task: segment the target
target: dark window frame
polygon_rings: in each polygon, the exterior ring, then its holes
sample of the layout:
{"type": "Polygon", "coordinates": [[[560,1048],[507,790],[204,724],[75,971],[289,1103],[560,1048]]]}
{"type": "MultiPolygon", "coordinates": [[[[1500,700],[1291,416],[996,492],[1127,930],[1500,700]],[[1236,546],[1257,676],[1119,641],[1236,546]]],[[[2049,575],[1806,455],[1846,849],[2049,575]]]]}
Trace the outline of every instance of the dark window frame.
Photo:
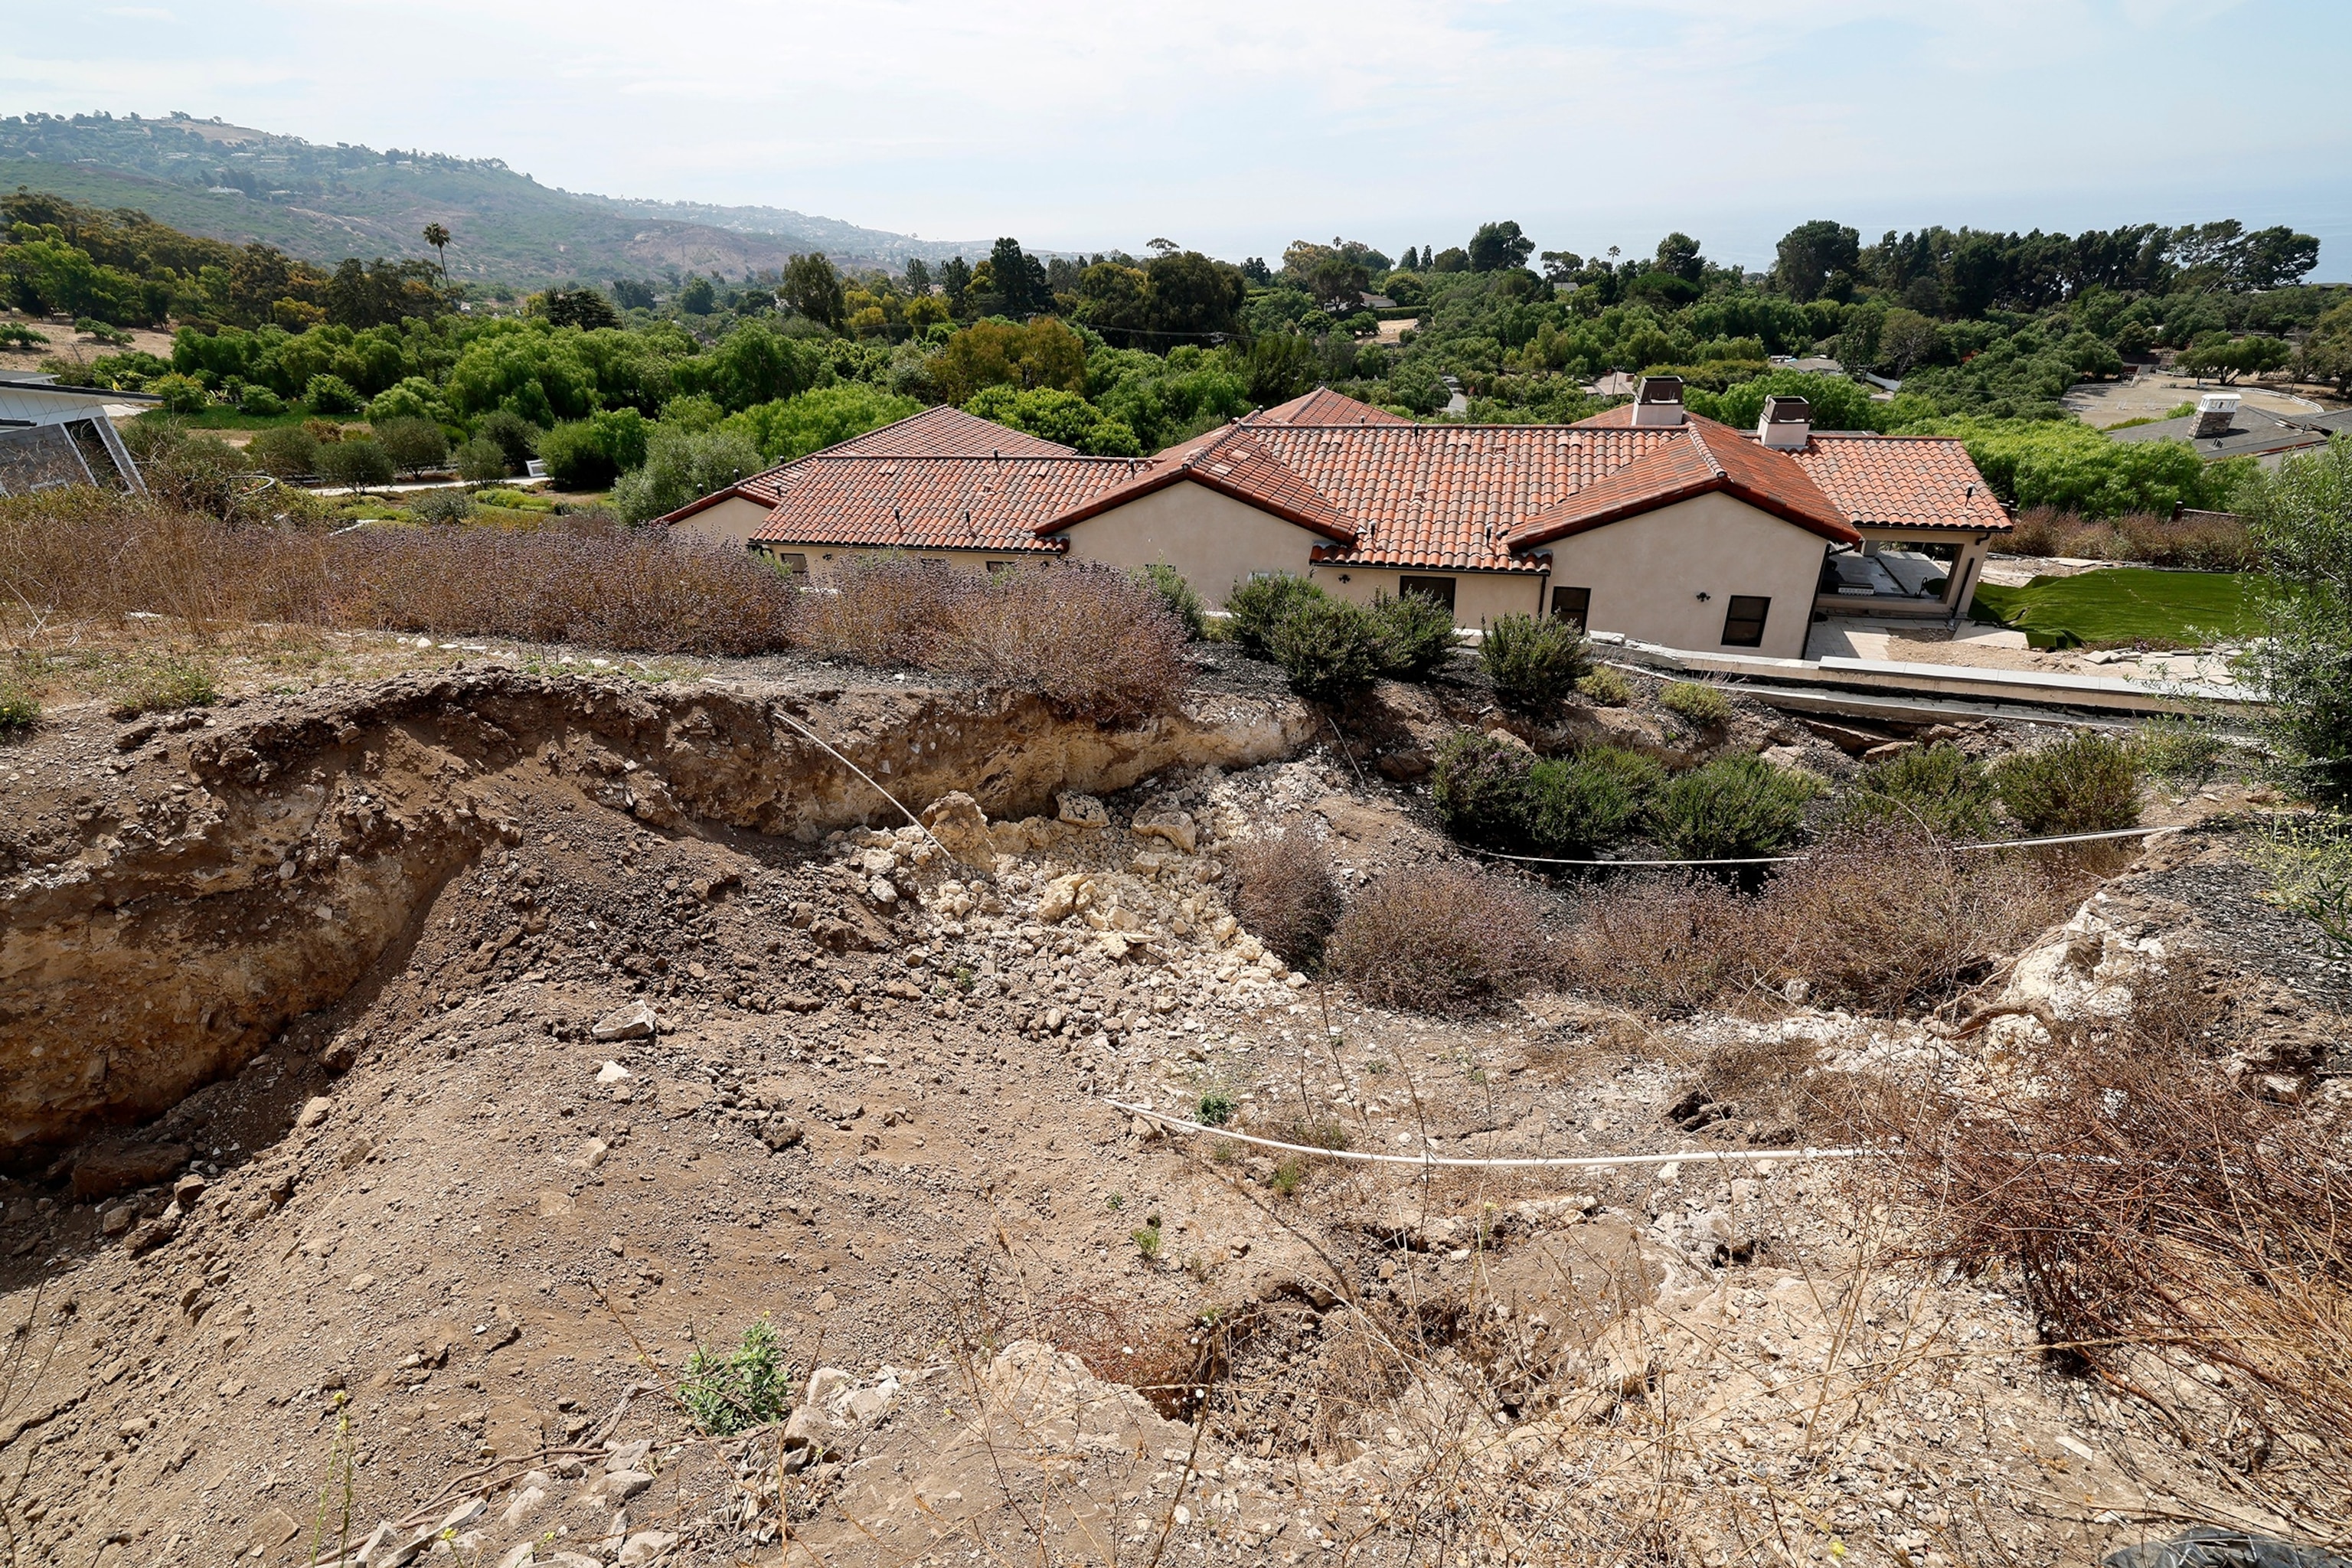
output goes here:
{"type": "Polygon", "coordinates": [[[1720,646],[1730,647],[1760,647],[1767,627],[1771,599],[1769,595],[1733,595],[1728,596],[1720,646]],[[1752,619],[1753,637],[1734,637],[1734,628],[1749,625],[1752,619]],[[1743,608],[1754,606],[1748,614],[1743,614],[1743,608]]]}
{"type": "Polygon", "coordinates": [[[1589,630],[1591,589],[1563,584],[1550,589],[1549,614],[1551,618],[1567,620],[1582,630],[1589,630]],[[1577,606],[1571,614],[1562,595],[1581,595],[1580,599],[1573,601],[1577,606]]]}
{"type": "Polygon", "coordinates": [[[1398,591],[1400,598],[1405,594],[1418,593],[1441,604],[1451,613],[1454,610],[1457,579],[1454,576],[1412,575],[1400,574],[1398,591]]]}

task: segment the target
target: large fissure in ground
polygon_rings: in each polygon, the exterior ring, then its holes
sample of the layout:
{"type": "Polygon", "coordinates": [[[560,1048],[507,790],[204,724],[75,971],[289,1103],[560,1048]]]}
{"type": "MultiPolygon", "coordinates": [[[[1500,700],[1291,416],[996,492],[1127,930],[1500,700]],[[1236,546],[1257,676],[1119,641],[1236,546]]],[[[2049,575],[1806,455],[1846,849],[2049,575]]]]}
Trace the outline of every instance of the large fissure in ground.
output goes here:
{"type": "MultiPolygon", "coordinates": [[[[87,786],[30,804],[0,852],[0,1159],[21,1159],[107,1122],[148,1118],[244,1063],[285,1025],[396,970],[437,889],[488,847],[561,828],[568,812],[618,811],[670,837],[750,836],[806,843],[836,827],[901,819],[884,790],[916,809],[953,789],[971,793],[992,816],[1037,811],[1059,790],[1117,791],[1171,767],[1249,766],[1290,754],[1310,737],[1311,716],[1297,703],[1198,694],[1171,714],[1123,730],[1062,719],[1035,699],[971,692],[652,688],[493,670],[316,690],[242,720],[230,711],[184,729],[148,724],[85,737],[87,786]]],[[[499,941],[511,945],[542,920],[525,903],[499,941]]]]}

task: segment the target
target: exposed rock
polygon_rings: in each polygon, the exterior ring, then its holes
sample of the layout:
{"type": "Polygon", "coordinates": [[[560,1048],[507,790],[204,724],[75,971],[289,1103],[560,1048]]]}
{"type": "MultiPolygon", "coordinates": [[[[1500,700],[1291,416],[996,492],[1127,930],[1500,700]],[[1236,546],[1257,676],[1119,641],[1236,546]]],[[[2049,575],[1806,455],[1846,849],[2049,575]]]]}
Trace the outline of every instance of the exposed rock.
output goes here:
{"type": "Polygon", "coordinates": [[[1155,806],[1138,814],[1132,824],[1132,832],[1139,837],[1159,837],[1186,854],[1193,853],[1197,844],[1200,832],[1195,819],[1187,812],[1169,806],[1155,806]]]}
{"type": "Polygon", "coordinates": [[[1102,801],[1093,795],[1066,791],[1055,795],[1058,821],[1084,829],[1107,829],[1109,826],[1108,813],[1102,801]]]}
{"type": "Polygon", "coordinates": [[[609,1043],[653,1037],[657,1026],[657,1016],[649,1002],[638,1000],[614,1011],[597,1021],[591,1030],[592,1037],[597,1043],[609,1043]]]}
{"type": "Polygon", "coordinates": [[[985,869],[992,865],[996,851],[989,822],[975,801],[962,791],[953,791],[940,798],[922,813],[922,822],[935,838],[958,862],[985,869]]]}
{"type": "Polygon", "coordinates": [[[1041,892],[1036,917],[1041,925],[1053,925],[1094,904],[1094,879],[1084,873],[1074,872],[1051,880],[1041,892]]]}

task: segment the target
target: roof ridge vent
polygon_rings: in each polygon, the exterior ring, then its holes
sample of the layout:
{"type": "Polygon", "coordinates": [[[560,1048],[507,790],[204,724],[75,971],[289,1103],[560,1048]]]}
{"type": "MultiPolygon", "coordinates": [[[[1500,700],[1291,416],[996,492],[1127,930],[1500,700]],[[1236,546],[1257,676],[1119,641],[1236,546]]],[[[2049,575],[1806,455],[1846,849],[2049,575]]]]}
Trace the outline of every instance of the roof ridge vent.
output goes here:
{"type": "Polygon", "coordinates": [[[1774,395],[1766,397],[1756,431],[1759,442],[1768,448],[1784,451],[1806,450],[1811,439],[1810,402],[1802,396],[1774,395]]]}
{"type": "Polygon", "coordinates": [[[1683,401],[1684,381],[1678,376],[1645,375],[1640,378],[1632,407],[1632,425],[1636,427],[1671,428],[1683,426],[1686,421],[1683,401]]]}

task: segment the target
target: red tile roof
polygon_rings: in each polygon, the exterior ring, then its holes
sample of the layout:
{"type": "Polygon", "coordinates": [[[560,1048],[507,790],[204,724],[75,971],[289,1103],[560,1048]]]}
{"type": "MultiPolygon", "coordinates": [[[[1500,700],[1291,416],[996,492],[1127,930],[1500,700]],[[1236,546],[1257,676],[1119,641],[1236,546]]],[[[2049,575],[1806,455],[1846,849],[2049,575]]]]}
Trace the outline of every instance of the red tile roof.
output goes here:
{"type": "Polygon", "coordinates": [[[1881,436],[1865,433],[1816,432],[1804,450],[1789,454],[1846,519],[1856,525],[2008,531],[2014,526],[1958,440],[1944,437],[1881,436]]]}
{"type": "Polygon", "coordinates": [[[1128,479],[1134,467],[1129,459],[1075,456],[919,457],[841,453],[835,448],[791,464],[775,478],[776,500],[751,541],[756,543],[843,547],[981,550],[994,552],[1054,553],[1064,547],[1037,534],[1037,524],[1128,479]]]}
{"type": "Polygon", "coordinates": [[[1394,424],[1408,425],[1413,421],[1320,386],[1302,396],[1244,416],[1243,424],[1330,425],[1394,424]]]}
{"type": "Polygon", "coordinates": [[[1346,546],[1357,543],[1357,530],[1347,514],[1272,449],[1274,437],[1296,434],[1290,427],[1234,423],[1157,454],[1135,477],[1038,524],[1040,532],[1055,531],[1173,484],[1189,480],[1300,525],[1346,546]]]}
{"type": "Polygon", "coordinates": [[[1068,456],[1072,449],[943,405],[927,409],[824,449],[829,455],[858,454],[875,456],[944,457],[958,456],[986,457],[996,451],[1005,456],[1068,456]]]}

